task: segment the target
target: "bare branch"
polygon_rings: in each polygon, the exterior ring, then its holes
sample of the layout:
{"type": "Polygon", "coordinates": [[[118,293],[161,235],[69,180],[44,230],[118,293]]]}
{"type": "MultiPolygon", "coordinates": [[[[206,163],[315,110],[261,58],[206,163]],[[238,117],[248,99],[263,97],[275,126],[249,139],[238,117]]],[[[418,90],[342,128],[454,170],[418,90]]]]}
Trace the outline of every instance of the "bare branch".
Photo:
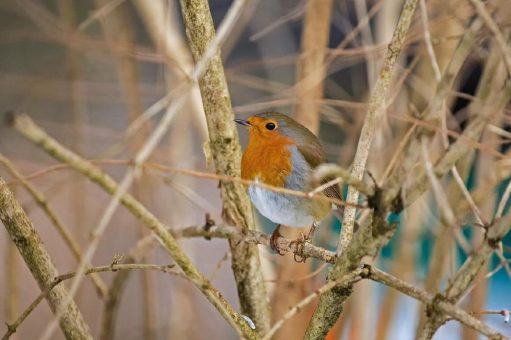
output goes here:
{"type": "Polygon", "coordinates": [[[503,59],[507,69],[508,75],[511,74],[511,50],[504,36],[492,18],[490,14],[486,8],[484,3],[480,0],[470,0],[470,1],[485,24],[490,30],[494,36],[498,46],[503,56],[503,59]]]}
{"type": "MultiPolygon", "coordinates": [[[[355,158],[353,162],[351,176],[355,179],[361,180],[365,171],[365,167],[374,134],[378,124],[383,116],[383,111],[387,94],[391,79],[397,59],[400,53],[414,13],[417,1],[415,0],[407,0],[404,5],[398,23],[391,41],[388,46],[384,62],[369,101],[369,105],[357,147],[355,158]]],[[[339,241],[338,252],[339,253],[346,249],[352,238],[356,209],[348,207],[345,210],[343,218],[343,226],[339,241]]],[[[348,190],[347,202],[354,203],[358,202],[359,191],[355,188],[350,186],[348,190]]]]}
{"type": "Polygon", "coordinates": [[[367,277],[372,280],[379,282],[392,288],[396,289],[405,294],[426,304],[433,305],[440,310],[449,315],[463,324],[477,331],[491,339],[507,339],[503,335],[493,330],[479,320],[475,318],[468,313],[449,302],[444,300],[439,296],[433,296],[419,289],[412,285],[389,274],[372,267],[368,267],[369,271],[367,277]]]}
{"type": "Polygon", "coordinates": [[[354,271],[339,279],[330,281],[304,298],[298,303],[292,307],[283,315],[281,319],[276,322],[267,334],[265,334],[262,340],[270,340],[275,333],[281,328],[284,323],[290,319],[306,306],[312,302],[322,294],[334,288],[335,286],[343,284],[354,283],[361,279],[362,268],[354,271]]]}
{"type": "MultiPolygon", "coordinates": [[[[48,217],[64,240],[74,257],[79,261],[82,259],[82,251],[79,244],[74,238],[69,229],[62,222],[53,210],[44,195],[35,188],[31,183],[24,179],[15,167],[5,156],[0,153],[0,162],[11,174],[15,178],[22,184],[48,217]]],[[[106,296],[107,292],[107,288],[106,285],[100,277],[92,273],[91,279],[96,287],[98,292],[102,296],[106,296]]]]}
{"type": "MultiPolygon", "coordinates": [[[[397,58],[400,53],[416,7],[417,0],[407,0],[404,5],[395,31],[387,50],[383,65],[371,96],[367,113],[358,143],[351,174],[354,179],[361,180],[365,171],[365,167],[375,130],[383,115],[383,110],[387,93],[397,58]]],[[[324,337],[337,319],[342,309],[342,298],[350,288],[343,290],[333,290],[322,296],[305,335],[305,339],[314,339],[324,337]]],[[[337,250],[338,254],[343,253],[343,259],[348,256],[354,226],[356,209],[347,206],[344,213],[342,229],[337,250]]],[[[341,268],[344,264],[349,266],[345,269],[352,267],[356,262],[347,263],[339,256],[329,278],[331,280],[343,275],[341,268]]],[[[359,191],[351,185],[348,190],[347,203],[357,203],[359,191]]],[[[374,221],[380,225],[382,235],[387,235],[388,230],[393,230],[380,221],[374,221]]],[[[377,246],[369,241],[365,246],[360,243],[361,249],[356,253],[363,254],[364,250],[372,252],[365,247],[369,244],[377,246]]],[[[358,234],[367,235],[360,230],[358,234]]],[[[387,239],[383,236],[380,240],[387,239]]]]}
{"type": "MultiPolygon", "coordinates": [[[[8,340],[11,335],[15,333],[17,329],[22,323],[33,311],[43,299],[47,298],[50,293],[51,292],[64,281],[72,278],[76,276],[75,271],[57,276],[54,279],[22,313],[14,322],[7,325],[8,330],[1,339],[4,340],[8,340]]],[[[85,271],[85,275],[90,275],[102,272],[111,272],[135,270],[154,270],[178,276],[187,279],[181,272],[174,270],[172,265],[138,264],[139,263],[127,264],[121,264],[113,263],[107,266],[102,266],[89,268],[85,271]]]]}
{"type": "MultiPolygon", "coordinates": [[[[0,176],[0,219],[3,223],[11,239],[15,244],[41,290],[44,291],[52,282],[58,273],[36,230],[21,206],[9,189],[5,181],[0,176]]],[[[65,287],[61,286],[49,293],[46,298],[51,309],[54,314],[61,308],[65,300],[70,300],[70,302],[65,304],[60,321],[60,328],[66,337],[72,339],[76,338],[85,339],[92,339],[89,328],[85,322],[77,306],[73,300],[68,298],[68,293],[65,287]]],[[[8,326],[8,332],[4,338],[6,339],[17,329],[8,326]]]]}
{"type": "MultiPolygon", "coordinates": [[[[227,238],[244,242],[259,244],[270,245],[270,235],[257,231],[251,230],[244,232],[235,227],[233,227],[218,225],[220,226],[212,226],[206,230],[203,226],[192,226],[184,228],[170,229],[170,233],[176,238],[198,237],[211,238],[227,238]]],[[[315,246],[310,243],[305,243],[302,252],[303,256],[317,259],[327,263],[334,263],[337,256],[336,253],[317,246],[315,246]]],[[[282,236],[279,240],[279,248],[283,251],[293,253],[297,250],[295,248],[296,244],[282,236]]]]}
{"type": "Polygon", "coordinates": [[[302,124],[307,127],[316,135],[319,131],[319,126],[320,122],[319,115],[320,101],[323,97],[324,79],[326,71],[325,59],[330,35],[330,30],[332,6],[332,0],[308,0],[305,6],[306,10],[303,25],[302,39],[301,44],[301,54],[298,62],[296,96],[298,99],[295,109],[295,118],[302,124]]]}
{"type": "MultiPolygon", "coordinates": [[[[228,323],[247,338],[254,338],[255,334],[248,326],[245,321],[230,305],[223,297],[199,271],[179,246],[176,241],[163,224],[149,211],[129,194],[123,194],[120,198],[121,203],[143,224],[151,230],[159,239],[167,251],[187,276],[215,307],[228,323]]],[[[108,175],[61,145],[42,130],[26,115],[12,115],[11,122],[14,128],[30,141],[41,147],[49,154],[58,160],[68,164],[75,170],[81,173],[100,186],[111,195],[120,191],[117,183],[108,175]]]]}
{"type": "MultiPolygon", "coordinates": [[[[198,81],[207,122],[209,135],[208,147],[211,151],[217,174],[226,176],[239,177],[241,172],[240,168],[241,150],[225,76],[219,50],[215,50],[198,81]]],[[[268,331],[270,323],[270,316],[266,290],[263,279],[258,250],[255,244],[245,243],[240,244],[237,240],[233,239],[229,242],[232,255],[231,264],[236,282],[242,313],[254,321],[258,333],[263,334],[268,331]]],[[[200,62],[208,53],[208,47],[216,41],[223,41],[228,33],[232,30],[245,9],[251,1],[247,0],[235,0],[226,15],[216,35],[213,21],[207,0],[181,0],[181,8],[190,47],[195,61],[200,62]]],[[[244,186],[238,182],[226,181],[220,181],[220,187],[223,204],[222,215],[226,222],[239,227],[245,232],[256,229],[249,199],[244,186]]]]}
{"type": "MultiPolygon", "coordinates": [[[[488,260],[490,255],[498,245],[500,241],[509,231],[511,227],[511,213],[499,219],[494,221],[488,228],[483,242],[472,254],[465,262],[461,268],[450,281],[449,285],[443,293],[438,296],[437,301],[441,300],[456,304],[465,293],[472,283],[481,269],[488,260]]],[[[432,303],[428,305],[429,317],[421,329],[418,334],[418,338],[423,339],[430,339],[436,331],[445,321],[444,311],[438,309],[438,303],[432,303]]]]}

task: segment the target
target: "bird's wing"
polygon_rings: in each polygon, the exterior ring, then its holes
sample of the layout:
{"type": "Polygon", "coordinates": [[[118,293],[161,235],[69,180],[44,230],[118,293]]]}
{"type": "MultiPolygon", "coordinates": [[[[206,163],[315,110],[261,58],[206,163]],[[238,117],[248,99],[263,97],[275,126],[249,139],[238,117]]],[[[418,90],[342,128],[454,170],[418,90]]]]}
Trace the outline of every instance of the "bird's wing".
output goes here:
{"type": "MultiPolygon", "coordinates": [[[[321,145],[317,144],[305,145],[301,145],[297,146],[299,151],[311,167],[313,169],[319,165],[326,162],[326,157],[321,145]]],[[[325,196],[342,200],[342,196],[338,185],[334,185],[325,189],[324,192],[325,196]]],[[[327,178],[322,181],[322,184],[326,183],[329,181],[333,180],[333,178],[327,178]]],[[[339,209],[343,207],[338,205],[339,209]]]]}

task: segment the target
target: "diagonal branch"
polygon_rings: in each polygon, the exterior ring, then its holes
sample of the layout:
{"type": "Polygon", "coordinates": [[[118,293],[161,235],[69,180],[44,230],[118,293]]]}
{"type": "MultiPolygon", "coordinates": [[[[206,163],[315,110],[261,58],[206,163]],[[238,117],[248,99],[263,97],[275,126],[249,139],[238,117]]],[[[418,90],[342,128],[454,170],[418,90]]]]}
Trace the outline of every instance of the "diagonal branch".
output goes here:
{"type": "Polygon", "coordinates": [[[467,326],[472,328],[491,339],[506,339],[502,334],[496,332],[482,322],[463,310],[448,301],[443,300],[438,296],[433,296],[427,292],[423,291],[408,283],[380,270],[369,266],[364,266],[369,270],[366,277],[374,281],[379,282],[387,286],[395,289],[413,298],[426,304],[433,305],[439,310],[452,317],[467,326]]]}
{"type": "MultiPolygon", "coordinates": [[[[42,193],[23,177],[16,168],[4,155],[0,153],[0,164],[2,164],[12,176],[22,184],[48,217],[66,243],[74,257],[79,261],[83,258],[81,247],[80,246],[73,236],[69,229],[63,223],[51,207],[49,203],[42,193]]],[[[91,278],[99,294],[104,297],[107,293],[108,288],[104,282],[99,276],[92,274],[91,278]]]]}
{"type": "MultiPolygon", "coordinates": [[[[7,324],[8,329],[2,338],[2,340],[7,340],[11,335],[15,333],[17,329],[39,304],[43,299],[48,297],[48,295],[60,285],[63,281],[68,280],[76,276],[75,271],[57,276],[54,279],[21,314],[14,322],[7,324]]],[[[134,263],[122,264],[112,263],[111,265],[105,266],[93,267],[89,268],[85,271],[85,275],[91,275],[103,272],[112,272],[138,270],[152,270],[161,271],[161,272],[186,278],[181,272],[175,270],[172,265],[166,265],[144,264],[134,263]]]]}
{"type": "MultiPolygon", "coordinates": [[[[8,187],[5,181],[0,176],[0,219],[3,223],[11,239],[15,244],[41,290],[44,291],[52,282],[54,278],[58,276],[58,273],[36,230],[25,212],[8,187]]],[[[65,308],[61,307],[69,295],[65,287],[61,286],[53,290],[46,298],[51,309],[55,315],[59,309],[63,308],[62,317],[60,320],[60,327],[66,338],[71,339],[79,338],[82,339],[92,339],[89,328],[85,322],[73,299],[68,299],[71,301],[65,304],[65,308]]],[[[8,332],[15,332],[15,328],[9,327],[8,332]]]]}
{"type": "Polygon", "coordinates": [[[508,74],[511,74],[511,49],[503,34],[495,22],[491,17],[491,15],[486,8],[485,4],[480,0],[470,0],[470,1],[485,24],[494,36],[498,46],[501,51],[503,58],[505,64],[507,69],[508,74]]]}
{"type": "MultiPolygon", "coordinates": [[[[164,247],[185,274],[213,305],[230,325],[241,335],[251,339],[256,336],[243,319],[223,297],[219,291],[203,276],[180,247],[174,238],[167,230],[165,226],[149,211],[129,194],[123,194],[120,198],[120,202],[143,224],[151,230],[158,238],[164,247]]],[[[13,115],[9,118],[14,128],[30,141],[39,146],[56,159],[69,165],[75,170],[81,173],[100,186],[111,195],[119,191],[119,186],[112,178],[84,159],[61,145],[42,130],[26,115],[13,115]]]]}
{"type": "Polygon", "coordinates": [[[432,301],[428,306],[428,318],[419,332],[417,338],[422,339],[431,339],[436,330],[446,321],[445,313],[446,311],[439,308],[437,301],[446,301],[450,303],[455,304],[459,301],[472,283],[481,269],[489,259],[491,254],[495,251],[503,237],[508,233],[511,228],[511,214],[494,221],[487,229],[484,241],[465,262],[461,268],[450,281],[450,283],[443,293],[438,295],[436,301],[432,301]]]}

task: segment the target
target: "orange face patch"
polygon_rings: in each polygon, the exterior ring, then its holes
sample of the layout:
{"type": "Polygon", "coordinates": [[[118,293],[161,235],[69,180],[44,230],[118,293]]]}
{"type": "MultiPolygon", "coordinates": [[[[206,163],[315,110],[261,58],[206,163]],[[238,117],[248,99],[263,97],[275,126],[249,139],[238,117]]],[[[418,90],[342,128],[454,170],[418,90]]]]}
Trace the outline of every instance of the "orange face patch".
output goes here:
{"type": "Polygon", "coordinates": [[[247,121],[250,125],[249,131],[251,139],[254,134],[260,135],[262,137],[270,137],[275,136],[279,134],[279,126],[277,121],[274,120],[255,116],[251,116],[247,121]]]}
{"type": "Polygon", "coordinates": [[[251,126],[249,128],[249,142],[242,158],[242,179],[253,180],[258,178],[264,183],[279,187],[284,187],[286,178],[290,174],[292,167],[291,158],[291,154],[288,147],[294,142],[289,138],[280,134],[278,124],[276,121],[259,117],[253,116],[247,119],[251,126]],[[267,124],[275,124],[273,126],[267,124]]]}

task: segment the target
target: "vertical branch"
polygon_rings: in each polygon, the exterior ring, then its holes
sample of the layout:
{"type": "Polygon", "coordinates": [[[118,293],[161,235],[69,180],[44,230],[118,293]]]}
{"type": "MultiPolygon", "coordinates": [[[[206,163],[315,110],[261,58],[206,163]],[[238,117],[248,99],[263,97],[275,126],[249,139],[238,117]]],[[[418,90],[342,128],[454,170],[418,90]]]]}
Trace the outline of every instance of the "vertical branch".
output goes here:
{"type": "MultiPolygon", "coordinates": [[[[303,22],[301,41],[301,53],[298,62],[296,82],[296,96],[297,102],[294,113],[295,119],[308,128],[317,135],[320,127],[320,104],[323,96],[324,80],[326,69],[325,57],[328,48],[332,7],[332,0],[312,0],[305,3],[306,10],[303,22]]],[[[311,278],[304,280],[311,272],[311,263],[297,264],[292,253],[287,253],[277,259],[276,271],[278,276],[272,299],[272,320],[277,323],[289,309],[301,301],[312,290],[311,278]]],[[[275,333],[274,339],[294,339],[302,338],[304,334],[313,309],[313,304],[302,308],[275,333]]],[[[286,236],[292,239],[297,238],[305,231],[301,228],[285,228],[286,236]]]]}
{"type": "MultiPolygon", "coordinates": [[[[240,177],[240,159],[241,151],[223,67],[220,56],[220,52],[216,52],[200,78],[199,83],[209,134],[209,147],[218,174],[236,177],[240,177]]],[[[242,312],[250,317],[255,323],[259,334],[265,334],[269,329],[269,312],[265,286],[262,278],[260,261],[257,246],[240,242],[234,238],[230,243],[232,255],[232,267],[236,281],[242,312]]],[[[202,59],[207,48],[216,35],[208,3],[204,0],[181,0],[181,6],[187,35],[193,56],[196,62],[202,59]]],[[[226,221],[244,229],[255,229],[250,203],[244,187],[240,183],[229,181],[221,181],[220,186],[223,203],[222,215],[226,221]]],[[[227,15],[236,15],[232,10],[237,9],[241,13],[241,6],[245,6],[248,1],[235,1],[227,15]]]]}
{"type": "MultiPolygon", "coordinates": [[[[362,179],[365,170],[365,167],[374,133],[383,115],[383,111],[387,92],[396,61],[401,51],[404,40],[409,29],[417,1],[415,0],[407,0],[404,5],[395,31],[387,50],[383,65],[373,91],[369,102],[369,106],[359,140],[352,168],[351,178],[362,179]]],[[[351,241],[353,233],[356,209],[353,207],[347,206],[344,213],[343,220],[343,226],[339,241],[338,254],[340,254],[348,245],[351,241]]],[[[347,202],[355,204],[358,200],[359,192],[351,186],[348,188],[347,202]]]]}
{"type": "MultiPolygon", "coordinates": [[[[139,118],[143,111],[142,106],[142,102],[138,86],[139,80],[137,65],[135,60],[128,52],[121,55],[117,56],[117,71],[129,116],[129,121],[132,122],[139,118]]],[[[116,45],[121,46],[123,51],[134,51],[134,33],[130,22],[126,4],[121,4],[119,7],[111,11],[108,16],[102,17],[101,21],[104,31],[106,39],[111,46],[116,45]]],[[[156,331],[158,328],[158,303],[157,292],[155,289],[155,273],[152,271],[140,271],[143,306],[141,310],[142,317],[144,321],[144,338],[150,340],[155,339],[156,331]]],[[[133,186],[134,197],[143,203],[147,205],[145,193],[150,192],[151,184],[150,179],[142,173],[135,180],[133,186]]],[[[142,129],[137,134],[133,136],[130,145],[133,152],[141,148],[148,135],[148,129],[142,129]]],[[[110,2],[110,0],[95,0],[99,7],[104,6],[110,2]]],[[[142,237],[148,233],[141,224],[139,227],[139,235],[142,237]]],[[[145,262],[150,262],[151,254],[147,254],[147,256],[141,260],[145,262]]],[[[126,279],[130,275],[129,272],[120,274],[120,276],[126,279]]],[[[109,299],[110,303],[116,301],[116,299],[109,299]]],[[[107,315],[111,315],[115,318],[115,313],[107,315]]],[[[123,279],[119,279],[121,283],[123,279]]],[[[120,285],[119,281],[115,281],[120,285]]]]}
{"type": "Polygon", "coordinates": [[[320,102],[323,96],[324,80],[326,69],[325,56],[328,46],[330,30],[330,22],[332,7],[332,0],[312,0],[307,2],[302,34],[301,51],[297,73],[297,84],[299,84],[296,90],[297,104],[295,108],[295,118],[304,125],[308,127],[313,133],[318,133],[320,121],[319,116],[320,102]]]}
{"type": "MultiPolygon", "coordinates": [[[[87,119],[87,113],[86,90],[83,83],[81,68],[81,59],[79,53],[70,47],[67,52],[66,67],[66,74],[69,85],[68,91],[71,105],[72,129],[70,135],[72,142],[73,149],[82,155],[84,140],[84,131],[87,119]]],[[[82,195],[86,194],[87,185],[83,177],[71,172],[69,176],[70,185],[69,186],[69,194],[71,197],[74,221],[74,230],[80,241],[80,234],[84,235],[86,231],[87,212],[86,205],[83,204],[82,195]]],[[[70,39],[72,39],[72,35],[76,30],[76,12],[74,0],[58,0],[57,4],[62,20],[63,26],[70,39]]],[[[100,276],[95,275],[96,278],[100,276]]]]}
{"type": "Polygon", "coordinates": [[[19,304],[19,283],[20,285],[19,276],[19,258],[16,249],[16,245],[9,239],[7,239],[5,249],[5,276],[6,280],[5,285],[5,318],[7,324],[8,324],[16,320],[18,314],[19,304]]]}
{"type": "MultiPolygon", "coordinates": [[[[57,270],[51,260],[49,255],[44,247],[40,238],[32,223],[19,203],[9,189],[5,181],[0,176],[0,219],[3,223],[11,239],[16,245],[26,264],[42,291],[49,287],[58,275],[57,270]]],[[[89,329],[76,305],[74,301],[70,300],[62,314],[60,321],[60,327],[67,339],[92,339],[89,329]]],[[[67,291],[63,285],[59,285],[52,290],[46,298],[53,313],[60,309],[64,301],[69,299],[67,291]]]]}
{"type": "MultiPolygon", "coordinates": [[[[165,81],[167,94],[172,92],[174,86],[187,81],[187,75],[193,68],[193,58],[180,29],[178,17],[180,13],[178,11],[179,3],[173,2],[137,0],[133,2],[144,21],[145,26],[157,50],[166,57],[167,62],[164,66],[165,81]]],[[[187,160],[189,155],[194,152],[194,144],[207,139],[207,131],[199,88],[198,84],[193,84],[193,88],[184,105],[188,114],[178,116],[170,130],[167,142],[169,146],[168,161],[172,164],[178,164],[187,160]],[[192,125],[195,129],[191,129],[192,125]]],[[[167,320],[170,324],[169,331],[174,335],[178,334],[182,337],[194,337],[189,333],[195,331],[193,319],[183,315],[186,311],[190,311],[189,315],[193,315],[193,310],[197,301],[182,295],[191,290],[186,283],[176,282],[174,288],[179,298],[172,298],[170,315],[167,320]]],[[[182,197],[173,196],[173,204],[177,209],[168,217],[173,221],[181,221],[183,217],[190,213],[183,203],[182,197]]],[[[188,186],[193,186],[192,179],[183,178],[181,184],[188,186]]]]}
{"type": "MultiPolygon", "coordinates": [[[[397,58],[400,53],[416,7],[417,0],[407,0],[404,5],[393,36],[387,50],[383,65],[371,96],[367,113],[360,137],[351,173],[351,178],[362,179],[371,144],[376,128],[382,117],[387,92],[397,58]]],[[[319,304],[309,324],[305,338],[314,339],[325,336],[342,311],[342,307],[347,292],[340,288],[326,293],[321,296],[319,304]]],[[[342,252],[346,250],[352,240],[356,209],[347,205],[343,218],[343,225],[337,252],[339,256],[329,276],[329,280],[335,280],[338,276],[343,274],[343,270],[349,270],[349,268],[342,268],[342,252]]],[[[348,190],[347,203],[357,204],[359,192],[351,185],[348,190]]]]}

